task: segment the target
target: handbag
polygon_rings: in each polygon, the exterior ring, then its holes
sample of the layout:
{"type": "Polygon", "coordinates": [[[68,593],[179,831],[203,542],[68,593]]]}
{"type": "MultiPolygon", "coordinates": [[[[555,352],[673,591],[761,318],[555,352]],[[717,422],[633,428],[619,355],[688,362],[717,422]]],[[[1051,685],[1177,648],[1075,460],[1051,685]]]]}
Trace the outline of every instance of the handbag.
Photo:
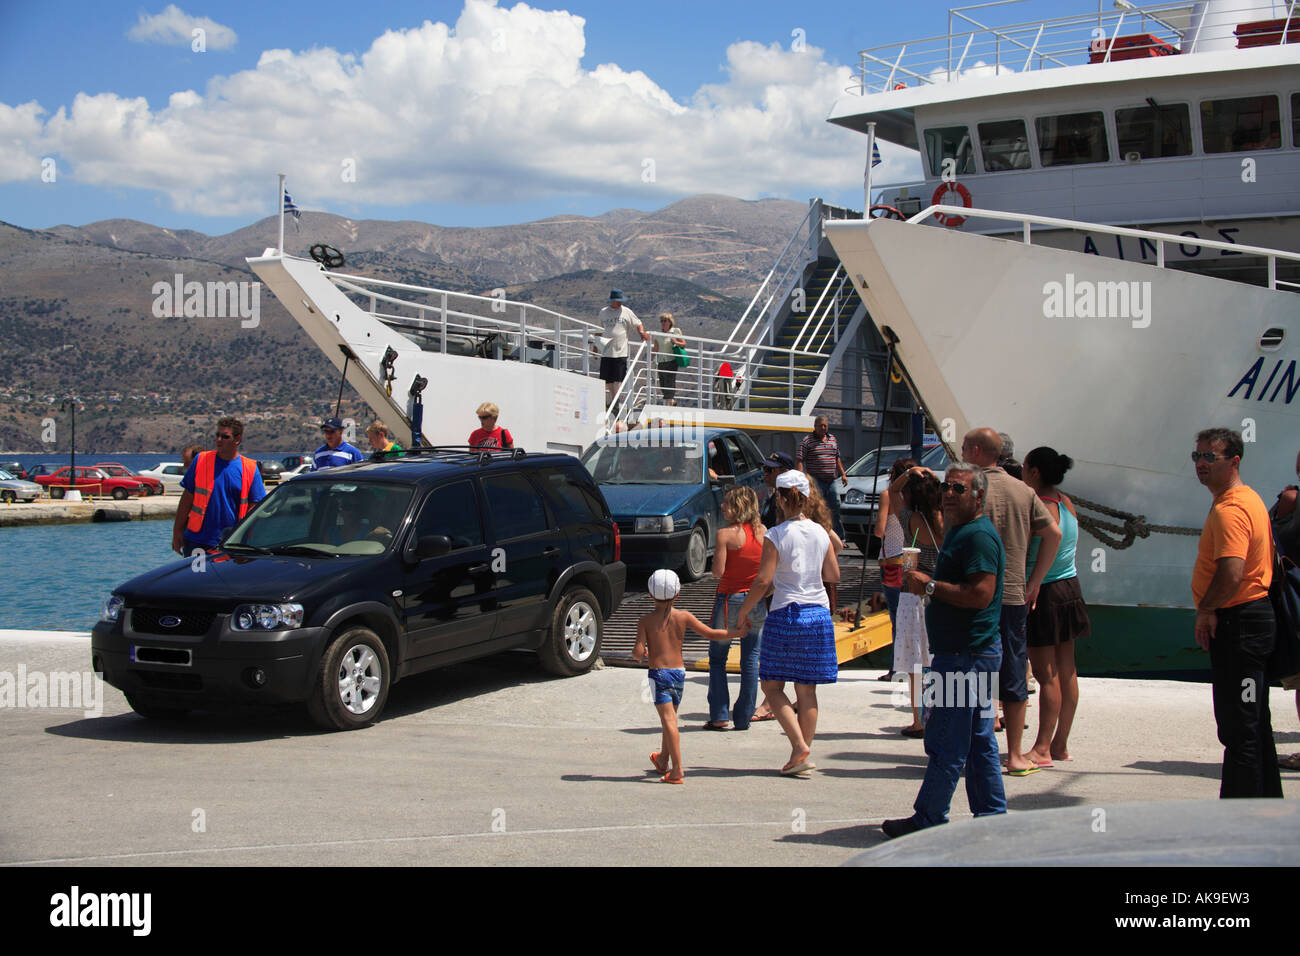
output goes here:
{"type": "Polygon", "coordinates": [[[685,368],[689,367],[690,360],[686,348],[673,344],[672,349],[676,356],[676,362],[680,368],[685,368]]]}
{"type": "Polygon", "coordinates": [[[1274,648],[1267,663],[1266,676],[1270,682],[1283,680],[1300,674],[1300,569],[1288,558],[1284,557],[1274,535],[1273,542],[1273,574],[1268,596],[1273,608],[1276,626],[1274,648]]]}

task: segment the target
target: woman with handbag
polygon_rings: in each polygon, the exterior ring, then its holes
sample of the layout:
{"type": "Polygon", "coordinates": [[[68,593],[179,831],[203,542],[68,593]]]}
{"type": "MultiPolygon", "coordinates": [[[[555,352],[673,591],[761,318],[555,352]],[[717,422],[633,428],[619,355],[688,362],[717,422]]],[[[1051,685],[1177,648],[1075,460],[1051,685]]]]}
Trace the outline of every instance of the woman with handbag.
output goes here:
{"type": "Polygon", "coordinates": [[[675,350],[679,348],[685,351],[686,342],[679,329],[675,328],[673,314],[665,312],[660,315],[661,332],[653,334],[653,349],[657,353],[656,367],[664,405],[676,406],[675,389],[675,380],[679,364],[679,355],[675,350]]]}

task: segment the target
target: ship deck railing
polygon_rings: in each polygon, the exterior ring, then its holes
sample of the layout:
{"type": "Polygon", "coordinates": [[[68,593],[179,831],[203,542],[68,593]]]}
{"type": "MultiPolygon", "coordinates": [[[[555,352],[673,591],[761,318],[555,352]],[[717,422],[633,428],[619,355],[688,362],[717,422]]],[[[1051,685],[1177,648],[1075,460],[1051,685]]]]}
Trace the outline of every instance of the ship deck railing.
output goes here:
{"type": "Polygon", "coordinates": [[[1021,242],[1032,246],[1033,226],[1039,226],[1054,230],[1068,230],[1136,238],[1155,245],[1156,258],[1152,265],[1158,268],[1166,268],[1166,246],[1170,244],[1226,251],[1245,257],[1259,257],[1266,261],[1267,288],[1273,291],[1300,290],[1300,283],[1278,280],[1277,265],[1279,260],[1300,265],[1300,253],[1191,236],[1027,214],[939,204],[927,207],[905,221],[910,224],[919,224],[936,215],[996,220],[1021,225],[1021,242]]]}
{"type": "Polygon", "coordinates": [[[1229,38],[1243,46],[1259,45],[1235,34],[1235,27],[1245,23],[1280,20],[1280,33],[1272,43],[1295,42],[1295,22],[1300,22],[1300,3],[1262,1],[1234,12],[1238,24],[1206,23],[1205,17],[1193,22],[1193,4],[1187,1],[1145,6],[1124,2],[1119,9],[994,26],[980,21],[990,12],[1023,3],[1029,0],[1000,0],[950,10],[946,34],[900,43],[892,43],[860,51],[856,83],[846,89],[849,94],[866,95],[910,87],[949,83],[965,77],[990,76],[1096,63],[1107,63],[1134,55],[1190,54],[1209,46],[1221,47],[1229,38]]]}
{"type": "MultiPolygon", "coordinates": [[[[604,331],[599,325],[529,303],[354,275],[326,272],[326,276],[365,312],[427,351],[533,364],[594,378],[599,374],[599,356],[596,350],[604,331]]],[[[837,287],[830,288],[810,308],[793,347],[783,347],[767,342],[739,342],[683,333],[689,364],[674,375],[677,404],[684,407],[765,411],[805,416],[815,400],[813,372],[821,372],[840,335],[835,311],[848,290],[837,287]],[[786,386],[778,401],[755,401],[754,384],[786,386]]],[[[638,410],[663,398],[655,365],[660,357],[647,342],[629,338],[629,371],[614,399],[613,412],[607,413],[606,430],[634,421],[638,410]]],[[[656,322],[643,322],[648,333],[657,334],[656,322]]]]}

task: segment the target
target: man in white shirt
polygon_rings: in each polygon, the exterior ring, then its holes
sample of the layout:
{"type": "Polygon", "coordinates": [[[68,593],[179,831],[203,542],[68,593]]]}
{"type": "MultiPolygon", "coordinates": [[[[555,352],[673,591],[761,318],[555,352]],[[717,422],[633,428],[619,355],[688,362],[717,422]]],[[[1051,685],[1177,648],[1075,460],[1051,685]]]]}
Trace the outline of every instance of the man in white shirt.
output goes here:
{"type": "Polygon", "coordinates": [[[606,384],[606,407],[611,406],[615,394],[627,374],[629,350],[629,334],[634,330],[644,342],[652,338],[644,329],[641,322],[632,310],[624,305],[625,298],[621,290],[613,289],[610,295],[609,305],[601,310],[597,319],[603,330],[600,346],[600,377],[606,384]]]}

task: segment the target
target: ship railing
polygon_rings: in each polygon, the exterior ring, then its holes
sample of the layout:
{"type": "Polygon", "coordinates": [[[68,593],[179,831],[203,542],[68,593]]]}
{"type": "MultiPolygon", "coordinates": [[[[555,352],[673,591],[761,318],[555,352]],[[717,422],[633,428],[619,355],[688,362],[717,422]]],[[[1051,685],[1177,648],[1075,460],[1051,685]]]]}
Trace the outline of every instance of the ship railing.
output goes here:
{"type": "Polygon", "coordinates": [[[810,200],[808,212],[792,233],[740,319],[726,340],[726,345],[747,346],[771,336],[775,319],[779,316],[782,304],[801,280],[804,267],[816,257],[820,242],[823,205],[820,199],[810,200]]]}
{"type": "Polygon", "coordinates": [[[918,224],[935,215],[987,219],[1021,224],[1022,243],[1032,245],[1033,226],[1040,226],[1055,230],[1068,230],[1136,238],[1154,244],[1156,252],[1155,268],[1166,268],[1165,246],[1169,244],[1227,251],[1234,254],[1264,258],[1267,269],[1267,288],[1277,292],[1281,286],[1300,289],[1300,283],[1277,279],[1277,265],[1279,260],[1300,264],[1300,253],[1183,235],[1027,214],[948,205],[932,205],[906,220],[910,224],[918,224]]]}
{"type": "MultiPolygon", "coordinates": [[[[1192,27],[1192,4],[1185,2],[1145,6],[1124,2],[1117,9],[996,26],[982,22],[967,12],[1012,6],[1029,0],[1000,0],[949,10],[948,33],[918,40],[888,44],[860,51],[857,82],[845,90],[852,94],[865,95],[906,88],[953,82],[963,78],[989,76],[1112,61],[1135,38],[1143,38],[1139,44],[1150,56],[1172,53],[1189,54],[1208,46],[1236,45],[1232,24],[1215,23],[1207,29],[1208,15],[1200,17],[1192,27]]],[[[1296,1],[1258,0],[1252,6],[1232,10],[1237,23],[1274,20],[1282,13],[1286,21],[1276,42],[1287,43],[1292,19],[1300,19],[1296,1]]]]}

